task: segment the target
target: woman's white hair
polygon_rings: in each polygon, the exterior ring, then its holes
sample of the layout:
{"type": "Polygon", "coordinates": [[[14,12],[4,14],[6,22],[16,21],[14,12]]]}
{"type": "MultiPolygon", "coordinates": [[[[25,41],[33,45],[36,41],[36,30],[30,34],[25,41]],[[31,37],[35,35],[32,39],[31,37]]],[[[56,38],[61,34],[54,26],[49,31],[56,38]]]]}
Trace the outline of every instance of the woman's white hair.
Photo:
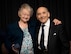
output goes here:
{"type": "Polygon", "coordinates": [[[33,14],[33,9],[29,4],[25,3],[23,4],[22,4],[18,11],[18,16],[19,16],[22,9],[28,9],[30,12],[30,16],[34,15],[33,14]]]}

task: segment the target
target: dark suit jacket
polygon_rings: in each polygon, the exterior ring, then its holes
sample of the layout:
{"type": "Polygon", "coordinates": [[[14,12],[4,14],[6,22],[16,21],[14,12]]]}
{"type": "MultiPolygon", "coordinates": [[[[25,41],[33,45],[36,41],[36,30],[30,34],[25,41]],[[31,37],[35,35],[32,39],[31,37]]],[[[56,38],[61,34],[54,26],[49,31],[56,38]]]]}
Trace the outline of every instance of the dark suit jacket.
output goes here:
{"type": "MultiPolygon", "coordinates": [[[[7,28],[7,37],[5,43],[6,47],[10,52],[11,50],[12,43],[13,44],[18,43],[20,45],[20,49],[21,48],[23,37],[23,32],[20,28],[18,24],[18,22],[14,22],[16,23],[10,24],[7,28]]],[[[35,23],[34,25],[29,23],[28,28],[33,40],[33,44],[34,44],[34,40],[35,32],[35,23]]]]}
{"type": "MultiPolygon", "coordinates": [[[[69,43],[66,35],[65,34],[61,24],[60,25],[56,25],[56,27],[53,22],[51,22],[50,29],[49,29],[48,42],[48,48],[47,46],[48,50],[48,54],[69,54],[69,43]]],[[[37,26],[37,34],[36,32],[37,36],[36,34],[36,40],[38,39],[38,35],[40,24],[37,26]]],[[[37,44],[36,45],[36,49],[38,45],[38,41],[36,41],[37,44]]],[[[36,50],[38,53],[37,49],[36,50]]]]}

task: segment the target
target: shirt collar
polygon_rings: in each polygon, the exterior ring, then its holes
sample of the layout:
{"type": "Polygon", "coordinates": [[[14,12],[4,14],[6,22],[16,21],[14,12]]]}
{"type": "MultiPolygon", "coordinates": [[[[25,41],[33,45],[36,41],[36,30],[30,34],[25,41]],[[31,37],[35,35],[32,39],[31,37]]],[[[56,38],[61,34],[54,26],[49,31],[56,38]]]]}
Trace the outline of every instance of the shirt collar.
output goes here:
{"type": "MultiPolygon", "coordinates": [[[[49,19],[45,22],[47,23],[44,23],[45,26],[49,26],[50,24],[50,19],[49,19]]],[[[42,25],[42,24],[41,23],[41,25],[42,25]]]]}

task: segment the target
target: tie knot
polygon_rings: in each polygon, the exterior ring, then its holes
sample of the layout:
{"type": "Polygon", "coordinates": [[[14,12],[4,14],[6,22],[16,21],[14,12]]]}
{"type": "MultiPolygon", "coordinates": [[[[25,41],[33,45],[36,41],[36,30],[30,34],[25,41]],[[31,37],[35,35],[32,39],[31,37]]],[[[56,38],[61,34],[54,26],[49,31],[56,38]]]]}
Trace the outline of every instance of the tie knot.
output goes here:
{"type": "Polygon", "coordinates": [[[46,26],[44,25],[43,23],[42,27],[46,26]]]}

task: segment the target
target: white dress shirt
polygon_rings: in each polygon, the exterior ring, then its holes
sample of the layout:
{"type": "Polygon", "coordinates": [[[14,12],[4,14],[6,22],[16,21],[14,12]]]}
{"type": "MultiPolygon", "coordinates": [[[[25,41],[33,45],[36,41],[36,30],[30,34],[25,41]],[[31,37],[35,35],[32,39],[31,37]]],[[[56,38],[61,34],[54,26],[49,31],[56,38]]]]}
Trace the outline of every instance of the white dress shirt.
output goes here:
{"type": "MultiPolygon", "coordinates": [[[[48,36],[49,35],[50,19],[47,20],[47,22],[44,25],[46,26],[44,26],[44,45],[47,50],[48,36]]],[[[40,25],[39,33],[38,33],[38,44],[40,45],[40,41],[41,39],[40,38],[41,38],[41,32],[42,32],[42,29],[40,25]]],[[[37,47],[40,49],[40,46],[37,47]]],[[[42,24],[41,25],[42,25],[42,24]]]]}

